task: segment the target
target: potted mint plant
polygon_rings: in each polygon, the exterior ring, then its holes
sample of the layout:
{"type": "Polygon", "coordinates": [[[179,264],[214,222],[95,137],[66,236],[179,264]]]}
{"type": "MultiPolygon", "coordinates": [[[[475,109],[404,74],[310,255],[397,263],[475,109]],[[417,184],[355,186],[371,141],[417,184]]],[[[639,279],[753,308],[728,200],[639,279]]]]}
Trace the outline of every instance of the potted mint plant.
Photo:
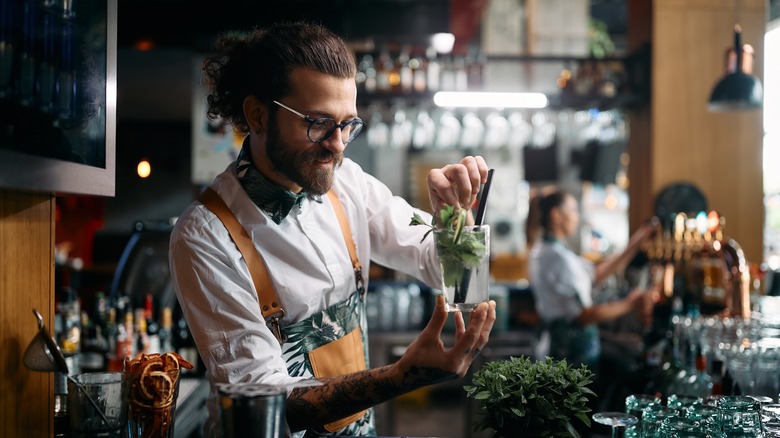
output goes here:
{"type": "Polygon", "coordinates": [[[467,397],[475,399],[477,403],[477,413],[482,418],[475,423],[475,430],[495,430],[495,437],[581,437],[571,424],[575,419],[590,427],[588,396],[596,396],[587,386],[593,381],[594,374],[584,365],[574,368],[564,360],[559,361],[548,358],[544,361],[535,361],[526,357],[512,357],[507,360],[488,362],[474,373],[471,384],[464,387],[467,397]]]}

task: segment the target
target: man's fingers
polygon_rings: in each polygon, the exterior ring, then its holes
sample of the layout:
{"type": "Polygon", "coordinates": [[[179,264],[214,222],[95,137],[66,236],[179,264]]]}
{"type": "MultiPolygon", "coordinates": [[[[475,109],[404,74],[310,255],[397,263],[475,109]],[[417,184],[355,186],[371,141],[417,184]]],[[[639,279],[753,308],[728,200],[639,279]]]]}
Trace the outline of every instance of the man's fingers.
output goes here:
{"type": "Polygon", "coordinates": [[[490,299],[489,307],[485,322],[482,327],[482,331],[478,341],[480,346],[484,346],[488,342],[490,333],[495,322],[496,318],[496,302],[490,299]]]}
{"type": "Polygon", "coordinates": [[[448,313],[446,310],[446,305],[444,296],[440,294],[436,298],[436,304],[431,318],[424,331],[433,331],[436,337],[441,333],[446,323],[448,313]]]}
{"type": "Polygon", "coordinates": [[[466,329],[464,320],[463,316],[461,312],[454,312],[455,323],[456,333],[456,338],[460,336],[462,336],[466,329]]]}
{"type": "Polygon", "coordinates": [[[457,338],[452,350],[470,354],[477,345],[478,341],[482,335],[482,331],[488,316],[489,306],[487,303],[481,303],[470,315],[468,324],[463,334],[457,338]]]}
{"type": "Polygon", "coordinates": [[[483,179],[480,173],[479,165],[474,157],[466,157],[460,162],[465,166],[466,170],[466,177],[468,177],[470,182],[471,192],[471,197],[475,198],[480,188],[483,179]]]}

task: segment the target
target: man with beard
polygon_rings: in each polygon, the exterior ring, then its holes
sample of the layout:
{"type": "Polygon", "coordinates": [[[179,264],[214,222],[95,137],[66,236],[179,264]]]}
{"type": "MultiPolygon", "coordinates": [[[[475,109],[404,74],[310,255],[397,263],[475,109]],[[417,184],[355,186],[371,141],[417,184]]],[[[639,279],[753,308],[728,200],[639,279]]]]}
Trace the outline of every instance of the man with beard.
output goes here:
{"type": "MultiPolygon", "coordinates": [[[[341,39],[321,26],[304,23],[283,23],[245,35],[229,34],[218,39],[216,53],[206,59],[204,69],[210,88],[209,115],[222,117],[247,135],[239,156],[179,218],[171,237],[170,262],[176,293],[212,383],[206,435],[220,436],[217,384],[250,383],[285,385],[314,377],[320,385],[289,388],[286,406],[287,427],[296,435],[375,435],[372,406],[426,385],[464,376],[480,349],[484,347],[495,319],[495,302],[483,303],[469,316],[467,325],[460,313],[455,313],[456,341],[447,348],[440,338],[447,317],[443,297],[439,296],[430,322],[397,362],[378,368],[369,368],[366,336],[364,267],[371,261],[416,277],[435,288],[440,275],[432,238],[422,239],[426,228],[409,226],[414,212],[430,221],[431,216],[414,208],[342,154],[363,127],[356,110],[355,58],[341,39]]],[[[433,212],[445,205],[471,207],[489,169],[482,157],[469,157],[430,172],[427,181],[433,212]]]]}

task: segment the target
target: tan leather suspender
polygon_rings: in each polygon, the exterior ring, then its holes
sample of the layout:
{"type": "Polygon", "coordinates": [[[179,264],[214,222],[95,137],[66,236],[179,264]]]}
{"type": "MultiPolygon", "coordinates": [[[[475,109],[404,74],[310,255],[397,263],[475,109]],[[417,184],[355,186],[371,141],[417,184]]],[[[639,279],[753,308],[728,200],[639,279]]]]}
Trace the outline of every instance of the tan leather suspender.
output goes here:
{"type": "MultiPolygon", "coordinates": [[[[199,197],[199,201],[216,215],[224,225],[244,258],[248,268],[257,293],[262,314],[266,322],[270,324],[274,335],[281,344],[286,337],[282,334],[279,321],[285,316],[285,311],[281,307],[263,258],[252,242],[250,237],[233,213],[218,194],[208,186],[199,197]]],[[[329,190],[328,195],[340,224],[341,230],[350,255],[355,273],[356,285],[361,293],[363,284],[362,269],[356,251],[349,224],[342,206],[334,192],[329,190]]]]}
{"type": "Polygon", "coordinates": [[[327,193],[339,222],[343,237],[349,252],[355,275],[356,289],[361,295],[365,292],[363,288],[364,286],[364,282],[362,274],[362,268],[358,258],[354,241],[352,238],[351,229],[342,205],[336,194],[333,190],[329,190],[327,193]]]}

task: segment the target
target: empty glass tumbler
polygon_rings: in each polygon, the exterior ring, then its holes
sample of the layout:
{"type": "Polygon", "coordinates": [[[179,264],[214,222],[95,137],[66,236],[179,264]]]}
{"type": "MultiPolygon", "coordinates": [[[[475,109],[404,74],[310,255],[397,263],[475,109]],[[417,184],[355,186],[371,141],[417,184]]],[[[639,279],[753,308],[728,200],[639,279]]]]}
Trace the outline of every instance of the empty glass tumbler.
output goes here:
{"type": "Polygon", "coordinates": [[[713,406],[702,404],[704,403],[697,403],[687,408],[686,417],[698,421],[702,427],[702,430],[713,437],[717,436],[718,426],[718,408],[713,406]]]}
{"type": "Polygon", "coordinates": [[[706,433],[703,431],[699,422],[692,419],[679,416],[673,416],[664,419],[661,423],[658,436],[661,438],[683,438],[706,437],[706,433]]]}
{"type": "Polygon", "coordinates": [[[728,396],[721,399],[718,404],[719,413],[718,416],[718,430],[722,437],[762,437],[760,410],[760,402],[748,396],[728,396]]]}
{"type": "Polygon", "coordinates": [[[69,418],[73,437],[110,437],[121,438],[123,430],[126,426],[128,415],[128,398],[129,388],[127,380],[122,373],[114,372],[103,372],[101,373],[87,373],[76,375],[69,382],[68,391],[69,418]]]}
{"type": "Polygon", "coordinates": [[[760,410],[761,412],[761,419],[762,429],[765,438],[780,438],[780,404],[766,404],[761,406],[760,410]]]}
{"type": "Polygon", "coordinates": [[[625,398],[625,413],[636,416],[639,420],[638,424],[626,426],[625,437],[640,437],[642,429],[641,424],[641,420],[643,412],[646,408],[657,405],[661,405],[662,400],[658,396],[650,394],[632,394],[625,398]]]}
{"type": "Polygon", "coordinates": [[[686,395],[673,394],[668,397],[667,402],[667,407],[672,408],[677,410],[680,416],[684,416],[687,408],[697,403],[701,403],[702,399],[696,396],[686,395]]]}
{"type": "Polygon", "coordinates": [[[660,437],[660,428],[661,424],[665,419],[678,416],[677,410],[669,407],[658,405],[652,405],[645,409],[642,416],[642,437],[651,438],[655,438],[660,437]]]}

